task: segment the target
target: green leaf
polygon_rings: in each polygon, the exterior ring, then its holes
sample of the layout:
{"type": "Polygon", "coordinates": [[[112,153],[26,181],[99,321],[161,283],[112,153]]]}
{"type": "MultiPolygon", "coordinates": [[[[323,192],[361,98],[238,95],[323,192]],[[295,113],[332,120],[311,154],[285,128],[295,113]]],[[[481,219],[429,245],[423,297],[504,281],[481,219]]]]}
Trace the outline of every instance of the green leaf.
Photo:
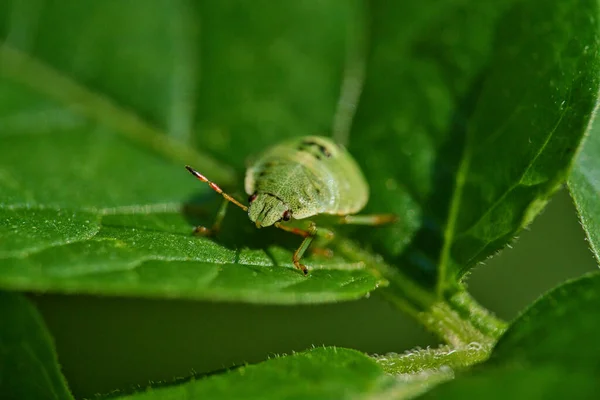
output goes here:
{"type": "Polygon", "coordinates": [[[223,234],[214,239],[192,237],[194,224],[211,224],[214,216],[210,201],[217,196],[206,186],[193,179],[182,166],[192,164],[218,183],[229,184],[235,181],[231,166],[241,167],[250,151],[259,150],[265,143],[253,137],[272,142],[284,131],[296,134],[315,131],[328,124],[336,102],[345,54],[346,28],[352,19],[355,6],[346,2],[305,5],[241,4],[237,7],[208,2],[168,2],[148,8],[143,0],[119,4],[91,1],[41,5],[34,0],[0,2],[0,253],[0,288],[11,289],[132,296],[173,297],[265,303],[310,303],[362,298],[384,281],[363,269],[360,263],[350,263],[337,256],[330,260],[314,257],[306,259],[313,272],[307,279],[292,267],[291,257],[300,239],[256,230],[238,210],[231,210],[223,234]],[[214,156],[225,158],[223,163],[193,149],[195,140],[199,149],[211,149],[214,156]],[[230,130],[246,132],[244,138],[230,135],[230,130]]]}
{"type": "Polygon", "coordinates": [[[5,399],[35,400],[40,399],[73,399],[61,373],[53,346],[52,340],[40,316],[31,303],[22,295],[0,291],[0,313],[1,317],[0,332],[0,392],[5,399]]]}
{"type": "Polygon", "coordinates": [[[553,399],[560,400],[567,398],[593,398],[600,387],[594,377],[581,374],[553,365],[549,365],[529,370],[511,369],[498,369],[486,374],[480,374],[456,380],[439,386],[424,395],[419,399],[454,399],[479,398],[505,400],[506,398],[537,400],[553,399]]]}
{"type": "MultiPolygon", "coordinates": [[[[31,207],[5,209],[0,231],[5,255],[0,271],[0,284],[13,289],[139,296],[154,296],[265,303],[305,303],[338,301],[360,297],[379,285],[382,281],[356,265],[337,258],[326,260],[313,259],[311,276],[307,278],[293,268],[290,251],[274,245],[263,250],[261,242],[272,243],[278,241],[268,232],[254,239],[250,230],[244,242],[229,242],[225,236],[220,244],[209,239],[191,237],[189,223],[180,212],[150,212],[146,206],[134,207],[129,214],[107,214],[101,212],[55,210],[31,207]]],[[[294,241],[288,241],[289,248],[293,248],[294,241]]]]}
{"type": "Polygon", "coordinates": [[[545,363],[556,363],[565,366],[575,366],[586,372],[600,372],[600,349],[596,346],[597,334],[600,329],[600,316],[597,311],[600,306],[600,274],[594,273],[585,277],[562,285],[544,296],[517,318],[496,345],[489,363],[494,364],[510,363],[520,365],[537,365],[545,363]]]}
{"type": "Polygon", "coordinates": [[[275,358],[256,365],[239,367],[224,374],[161,389],[149,389],[145,392],[122,397],[120,399],[140,400],[145,399],[168,399],[191,398],[230,399],[242,398],[247,399],[359,399],[380,393],[393,385],[394,381],[390,376],[386,375],[376,363],[368,357],[356,351],[340,348],[319,348],[288,356],[275,358]]]}
{"type": "MultiPolygon", "coordinates": [[[[358,2],[337,1],[318,3],[275,4],[267,0],[224,4],[208,1],[164,2],[148,8],[143,0],[130,1],[125,4],[84,0],[73,3],[55,3],[42,6],[36,0],[8,0],[0,4],[0,34],[8,46],[23,52],[83,86],[95,95],[109,100],[118,111],[131,111],[139,118],[172,137],[203,150],[208,149],[227,165],[244,166],[248,157],[284,136],[301,135],[322,131],[330,126],[338,96],[346,50],[346,32],[356,12],[358,2]]],[[[70,98],[61,86],[63,81],[44,82],[43,76],[32,76],[27,69],[18,72],[20,80],[37,90],[41,89],[81,110],[89,104],[78,104],[79,98],[70,98]]],[[[214,167],[205,171],[214,181],[221,180],[214,167]]],[[[102,123],[114,120],[115,115],[103,115],[102,123]]]]}
{"type": "Polygon", "coordinates": [[[562,285],[544,296],[517,318],[497,344],[490,359],[469,375],[460,377],[453,382],[440,386],[428,394],[432,398],[462,398],[466,396],[475,397],[486,393],[495,398],[506,398],[511,395],[520,398],[592,398],[600,387],[597,377],[600,372],[600,350],[597,345],[598,333],[600,329],[600,316],[597,311],[600,307],[600,274],[595,273],[562,285]]]}
{"type": "Polygon", "coordinates": [[[597,261],[600,263],[600,124],[596,118],[593,124],[589,135],[584,144],[583,150],[577,159],[575,165],[568,182],[571,195],[573,199],[579,215],[581,223],[586,233],[589,245],[597,261]]]}
{"type": "Polygon", "coordinates": [[[599,68],[598,11],[597,1],[505,1],[483,2],[443,0],[427,6],[417,2],[371,2],[371,48],[367,61],[365,86],[350,140],[350,149],[360,161],[371,184],[370,212],[396,212],[402,220],[393,230],[370,232],[363,236],[392,263],[401,265],[404,271],[418,276],[441,289],[452,285],[474,265],[504,247],[542,208],[551,194],[564,180],[578,145],[585,131],[597,98],[599,68]]]}

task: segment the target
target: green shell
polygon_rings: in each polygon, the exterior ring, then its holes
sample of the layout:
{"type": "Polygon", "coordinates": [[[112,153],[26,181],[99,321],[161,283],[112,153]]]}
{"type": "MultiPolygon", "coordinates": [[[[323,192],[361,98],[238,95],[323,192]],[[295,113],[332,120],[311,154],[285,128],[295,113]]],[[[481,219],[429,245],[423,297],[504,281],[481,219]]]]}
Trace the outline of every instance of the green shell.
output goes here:
{"type": "Polygon", "coordinates": [[[249,207],[248,213],[251,220],[259,226],[269,226],[281,219],[286,210],[290,210],[292,218],[299,219],[310,217],[321,213],[326,214],[344,215],[357,213],[366,205],[369,195],[369,187],[357,163],[345,149],[328,138],[315,136],[290,139],[265,151],[247,171],[245,179],[245,190],[250,195],[256,194],[249,207]]]}

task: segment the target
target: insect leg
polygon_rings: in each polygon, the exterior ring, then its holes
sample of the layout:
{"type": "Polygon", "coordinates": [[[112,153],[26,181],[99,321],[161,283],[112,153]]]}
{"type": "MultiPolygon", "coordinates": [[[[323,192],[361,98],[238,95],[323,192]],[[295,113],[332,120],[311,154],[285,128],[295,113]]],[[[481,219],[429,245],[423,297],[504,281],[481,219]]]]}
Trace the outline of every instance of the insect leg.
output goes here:
{"type": "Polygon", "coordinates": [[[321,236],[330,240],[334,237],[331,231],[324,229],[317,229],[316,225],[312,221],[307,231],[299,228],[284,225],[280,223],[276,223],[275,226],[281,229],[304,237],[304,239],[298,248],[294,253],[293,260],[294,265],[306,275],[308,274],[308,270],[306,266],[300,263],[302,257],[316,236],[321,236]]]}
{"type": "Polygon", "coordinates": [[[300,236],[307,237],[311,235],[310,228],[307,230],[290,226],[285,225],[280,223],[280,222],[273,224],[278,228],[283,230],[300,236]]]}
{"type": "Polygon", "coordinates": [[[185,168],[193,175],[201,181],[207,183],[214,190],[218,193],[222,195],[227,201],[232,203],[246,211],[248,210],[248,207],[244,205],[239,202],[234,198],[228,194],[223,191],[218,185],[210,181],[205,177],[197,171],[191,167],[186,165],[185,168]]]}
{"type": "Polygon", "coordinates": [[[222,222],[226,214],[228,205],[229,205],[230,201],[224,198],[220,206],[218,211],[214,222],[212,228],[207,228],[203,226],[198,226],[194,229],[194,233],[200,235],[207,236],[216,234],[220,230],[222,222]]]}
{"type": "Polygon", "coordinates": [[[397,216],[393,214],[375,214],[371,215],[349,215],[343,216],[339,218],[338,223],[343,224],[369,225],[373,226],[378,225],[382,225],[392,223],[397,221],[397,216]]]}
{"type": "Polygon", "coordinates": [[[299,269],[306,275],[308,274],[308,270],[306,266],[300,263],[300,260],[314,239],[315,235],[316,234],[312,234],[312,235],[305,237],[298,248],[294,253],[292,259],[295,266],[299,269]]]}

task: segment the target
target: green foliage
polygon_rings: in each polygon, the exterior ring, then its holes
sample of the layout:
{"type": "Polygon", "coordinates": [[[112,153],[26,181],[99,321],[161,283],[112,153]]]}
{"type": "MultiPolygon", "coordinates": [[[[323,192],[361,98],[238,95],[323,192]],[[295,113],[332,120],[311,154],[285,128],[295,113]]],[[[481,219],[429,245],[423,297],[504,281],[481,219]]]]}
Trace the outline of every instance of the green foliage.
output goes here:
{"type": "Polygon", "coordinates": [[[273,233],[259,234],[246,224],[240,229],[234,225],[227,226],[230,234],[218,242],[209,239],[191,237],[192,221],[210,223],[207,210],[195,206],[210,189],[197,183],[183,169],[184,162],[195,163],[215,179],[228,176],[214,167],[210,159],[169,148],[155,148],[154,135],[124,110],[103,103],[101,95],[79,86],[45,65],[60,61],[30,58],[15,50],[12,43],[2,48],[3,70],[0,80],[7,117],[3,123],[0,153],[1,181],[0,257],[5,258],[0,269],[0,286],[10,289],[144,296],[153,296],[274,303],[330,302],[361,297],[381,284],[381,279],[340,259],[312,262],[316,270],[309,282],[292,268],[291,251],[299,240],[278,240],[273,233]],[[335,269],[325,273],[318,270],[322,265],[335,269]],[[70,106],[84,97],[84,105],[70,106]]]}
{"type": "Polygon", "coordinates": [[[139,400],[164,399],[178,399],[184,396],[190,398],[232,399],[240,398],[249,399],[329,399],[333,398],[348,399],[380,393],[393,384],[393,379],[385,374],[375,362],[359,352],[346,349],[326,348],[318,348],[299,354],[275,358],[257,365],[240,367],[221,375],[180,385],[180,386],[154,390],[150,389],[145,392],[123,397],[123,399],[139,400]]]}
{"type": "MultiPolygon", "coordinates": [[[[335,10],[344,10],[320,31],[305,35],[292,27],[283,31],[279,21],[267,27],[252,19],[235,28],[256,34],[242,38],[205,19],[212,40],[200,36],[194,20],[205,14],[225,19],[235,18],[237,11],[199,2],[185,17],[177,7],[149,10],[136,17],[137,24],[123,24],[122,15],[129,9],[114,9],[110,4],[94,5],[94,19],[113,20],[117,28],[109,33],[93,23],[80,6],[65,4],[48,9],[37,23],[36,47],[29,49],[23,39],[13,35],[3,47],[3,112],[12,117],[4,121],[2,154],[2,212],[10,214],[2,228],[4,253],[10,257],[0,273],[0,283],[5,288],[116,294],[291,302],[290,296],[244,295],[246,278],[257,272],[272,287],[288,287],[297,277],[256,267],[289,265],[289,254],[274,258],[282,246],[261,248],[247,253],[241,239],[229,247],[222,242],[187,237],[191,226],[175,216],[181,203],[195,204],[194,193],[210,191],[190,179],[173,159],[194,161],[208,177],[230,179],[228,173],[219,173],[212,159],[167,148],[162,153],[154,138],[163,130],[181,139],[174,123],[187,123],[185,131],[197,132],[186,139],[239,169],[247,157],[283,136],[318,132],[333,113],[344,57],[346,27],[359,27],[355,17],[362,9],[353,3],[324,6],[320,9],[273,9],[273,15],[294,15],[298,25],[305,18],[327,18],[335,10]],[[68,35],[75,27],[53,23],[62,15],[77,15],[84,35],[68,35]],[[186,281],[198,283],[192,294],[180,288],[180,261],[188,262],[186,281]],[[67,52],[53,52],[51,39],[64,41],[63,46],[83,49],[76,60],[67,52]],[[206,284],[217,272],[228,294],[219,294],[206,284]],[[288,116],[261,103],[263,96],[279,106],[295,112],[288,116]],[[281,35],[262,58],[251,49],[263,49],[278,31],[281,35]],[[146,261],[163,272],[149,280],[144,270],[146,261]],[[128,111],[133,110],[159,128],[155,133],[128,111]],[[156,23],[170,35],[147,32],[147,25],[156,23]],[[183,82],[152,79],[155,74],[174,75],[183,82]],[[168,18],[180,18],[184,26],[176,29],[168,26],[168,18]],[[174,99],[161,94],[189,88],[174,99]],[[268,75],[279,78],[267,86],[259,85],[268,75]],[[94,40],[99,45],[82,48],[81,43],[94,40]],[[201,54],[184,50],[200,44],[201,54]],[[287,90],[311,87],[292,96],[287,90]],[[140,44],[146,40],[155,40],[151,49],[140,44]],[[215,69],[226,61],[231,71],[215,69]],[[221,112],[232,109],[252,116],[221,112]],[[30,228],[38,232],[24,241],[30,228]],[[199,112],[188,109],[193,99],[199,112]],[[183,48],[168,48],[173,40],[183,48]],[[89,66],[103,65],[93,74],[89,66]],[[262,114],[269,120],[257,126],[262,114]],[[39,266],[52,259],[51,268],[39,266]],[[128,223],[137,218],[135,231],[128,223]],[[282,72],[282,65],[297,67],[282,72]]],[[[452,286],[468,268],[507,243],[535,214],[563,177],[589,118],[596,93],[596,28],[587,18],[596,3],[537,8],[533,2],[472,6],[448,1],[440,6],[444,13],[431,14],[420,8],[372,3],[372,30],[365,89],[349,144],[373,185],[369,211],[395,212],[404,217],[394,229],[360,230],[359,241],[373,241],[376,249],[424,285],[437,280],[438,287],[452,286]],[[414,22],[395,31],[399,16],[414,22]],[[399,150],[374,154],[370,149],[387,147],[399,150]],[[447,40],[432,40],[443,32],[447,40]],[[531,89],[519,90],[525,81],[531,89]]],[[[309,301],[328,301],[359,297],[376,288],[378,280],[363,271],[337,272],[330,278],[316,272],[312,279],[326,279],[312,287],[309,301]],[[351,285],[355,291],[338,289],[351,281],[365,283],[351,285]]],[[[4,20],[5,31],[9,31],[11,19],[4,20]]]]}
{"type": "Polygon", "coordinates": [[[597,312],[600,305],[600,274],[596,273],[575,281],[564,284],[543,297],[516,319],[496,346],[487,362],[475,368],[474,373],[466,374],[447,384],[440,386],[429,393],[425,397],[440,399],[464,398],[466,396],[504,399],[509,397],[516,398],[539,399],[586,398],[597,392],[600,387],[597,377],[600,372],[600,351],[597,345],[597,336],[600,329],[600,317],[597,312]]]}
{"type": "Polygon", "coordinates": [[[570,191],[578,211],[582,225],[587,235],[590,247],[597,261],[600,263],[600,217],[600,172],[600,125],[596,119],[590,131],[589,136],[584,143],[585,144],[581,153],[578,157],[568,183],[570,191]]]}
{"type": "MultiPolygon", "coordinates": [[[[595,346],[600,320],[596,312],[600,304],[600,274],[594,274],[566,284],[544,296],[515,321],[496,346],[490,359],[470,373],[463,373],[452,382],[439,386],[425,395],[434,398],[463,398],[467,396],[503,398],[510,395],[519,398],[563,398],[568,394],[578,397],[584,397],[598,388],[596,377],[600,369],[600,356],[595,346]],[[549,332],[548,327],[570,327],[549,332]]],[[[380,357],[376,362],[358,352],[345,349],[320,348],[288,356],[275,358],[253,366],[240,367],[220,375],[156,389],[149,388],[143,392],[121,397],[133,399],[222,398],[373,398],[381,395],[387,398],[406,398],[420,393],[431,386],[452,378],[450,367],[460,369],[465,367],[455,353],[446,348],[439,351],[419,351],[399,357],[392,356],[380,357]],[[399,374],[418,373],[398,380],[385,374],[383,368],[391,373],[399,374]]],[[[26,382],[34,378],[39,371],[32,367],[42,364],[53,379],[58,398],[70,398],[66,393],[46,331],[32,307],[20,296],[2,293],[3,315],[8,315],[8,323],[18,330],[3,330],[1,343],[4,349],[15,350],[34,349],[4,358],[5,367],[18,360],[26,367],[13,372],[13,382],[26,382]],[[24,339],[31,343],[24,346],[14,343],[24,339]],[[36,356],[34,361],[29,358],[33,351],[36,356]]],[[[20,398],[31,398],[32,388],[16,385],[10,390],[24,390],[20,398]]],[[[479,358],[480,348],[474,346],[464,350],[468,357],[479,358]]]]}
{"type": "Polygon", "coordinates": [[[392,233],[382,231],[373,237],[374,246],[408,271],[423,270],[431,274],[430,281],[441,287],[451,285],[474,265],[500,249],[539,212],[548,197],[565,178],[571,160],[584,132],[595,102],[598,83],[598,30],[596,20],[589,17],[597,13],[597,2],[545,2],[542,8],[537,1],[456,2],[438,1],[435,7],[407,6],[405,2],[372,2],[372,48],[367,64],[366,83],[349,148],[362,160],[374,194],[368,210],[393,210],[405,219],[392,233]],[[373,152],[372,148],[394,148],[389,153],[373,152]],[[400,19],[411,23],[399,24],[400,19]]]}
{"type": "Polygon", "coordinates": [[[545,295],[514,321],[511,327],[499,341],[489,362],[494,365],[507,364],[522,366],[554,363],[563,367],[575,366],[584,373],[597,374],[600,370],[600,350],[594,345],[600,325],[600,317],[597,312],[600,301],[600,274],[594,273],[583,278],[565,284],[545,295]],[[570,329],[558,329],[550,334],[546,334],[548,327],[566,327],[570,329]]]}
{"type": "Polygon", "coordinates": [[[22,295],[4,292],[0,292],[0,386],[3,399],[35,400],[40,399],[72,399],[65,381],[59,369],[51,338],[38,312],[22,295]]]}
{"type": "MultiPolygon", "coordinates": [[[[495,348],[490,359],[472,372],[461,372],[489,356],[491,346],[505,326],[473,303],[460,281],[472,267],[508,244],[538,213],[567,176],[598,99],[600,50],[597,1],[504,0],[493,2],[438,0],[432,3],[371,1],[295,2],[159,2],[149,8],[144,1],[116,2],[83,1],[46,3],[32,0],[0,1],[0,290],[285,304],[320,303],[358,299],[376,291],[452,345],[480,342],[470,347],[417,350],[404,355],[375,359],[348,349],[321,348],[242,367],[209,377],[131,394],[130,398],[240,397],[257,398],[402,398],[423,392],[459,373],[459,379],[428,394],[447,398],[508,393],[525,397],[561,396],[567,393],[590,393],[599,369],[593,339],[600,326],[597,316],[599,277],[591,276],[551,292],[514,322],[495,348]],[[286,137],[329,133],[343,140],[345,132],[335,131],[334,114],[349,71],[359,77],[364,66],[365,83],[360,102],[342,97],[339,104],[357,113],[346,144],[368,177],[372,192],[366,213],[397,213],[401,222],[386,228],[338,229],[333,258],[307,257],[311,275],[307,278],[294,268],[290,256],[300,240],[272,229],[256,230],[239,210],[232,210],[216,239],[191,236],[192,226],[211,224],[218,202],[210,188],[188,176],[182,165],[191,164],[210,179],[240,194],[243,170],[254,154],[286,137]],[[566,376],[570,390],[557,386],[566,376]]],[[[0,291],[0,390],[16,398],[71,398],[59,368],[49,336],[34,308],[19,295],[0,291]]],[[[576,163],[569,185],[593,250],[599,260],[600,137],[594,129],[576,163]]]]}
{"type": "Polygon", "coordinates": [[[327,260],[325,265],[316,264],[310,280],[293,270],[290,253],[277,247],[270,249],[271,253],[256,249],[244,248],[237,250],[218,245],[209,239],[191,238],[189,225],[179,212],[150,213],[143,207],[138,209],[139,214],[120,214],[104,215],[87,212],[40,209],[34,208],[6,210],[2,235],[4,244],[12,247],[4,253],[14,256],[5,260],[1,268],[0,282],[7,288],[15,289],[137,296],[143,296],[287,304],[337,301],[361,297],[379,285],[382,281],[369,273],[339,259],[327,260]],[[318,269],[326,267],[339,269],[318,269]]]}

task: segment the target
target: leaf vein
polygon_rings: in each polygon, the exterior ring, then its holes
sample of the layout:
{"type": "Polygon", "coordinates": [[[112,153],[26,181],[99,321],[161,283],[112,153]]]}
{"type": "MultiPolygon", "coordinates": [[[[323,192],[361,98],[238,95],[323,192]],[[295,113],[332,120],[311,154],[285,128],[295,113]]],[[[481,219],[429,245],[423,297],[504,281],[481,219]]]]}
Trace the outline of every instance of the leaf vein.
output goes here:
{"type": "Polygon", "coordinates": [[[520,186],[521,186],[524,178],[541,155],[558,128],[569,107],[565,107],[565,110],[561,114],[557,122],[553,128],[548,134],[546,139],[526,167],[524,171],[517,182],[512,185],[490,206],[486,212],[482,214],[480,218],[464,231],[455,237],[458,238],[465,236],[479,225],[484,219],[486,217],[513,191],[520,186]]]}
{"type": "Polygon", "coordinates": [[[9,77],[36,90],[41,94],[60,102],[70,109],[93,120],[98,121],[104,124],[130,140],[143,145],[166,158],[185,164],[193,162],[199,164],[203,169],[212,170],[218,180],[224,184],[233,182],[235,176],[232,168],[223,164],[206,154],[200,153],[191,147],[174,140],[159,129],[150,125],[135,114],[121,107],[105,96],[94,92],[67,76],[29,55],[3,42],[0,46],[0,58],[2,62],[1,74],[9,77]]]}

